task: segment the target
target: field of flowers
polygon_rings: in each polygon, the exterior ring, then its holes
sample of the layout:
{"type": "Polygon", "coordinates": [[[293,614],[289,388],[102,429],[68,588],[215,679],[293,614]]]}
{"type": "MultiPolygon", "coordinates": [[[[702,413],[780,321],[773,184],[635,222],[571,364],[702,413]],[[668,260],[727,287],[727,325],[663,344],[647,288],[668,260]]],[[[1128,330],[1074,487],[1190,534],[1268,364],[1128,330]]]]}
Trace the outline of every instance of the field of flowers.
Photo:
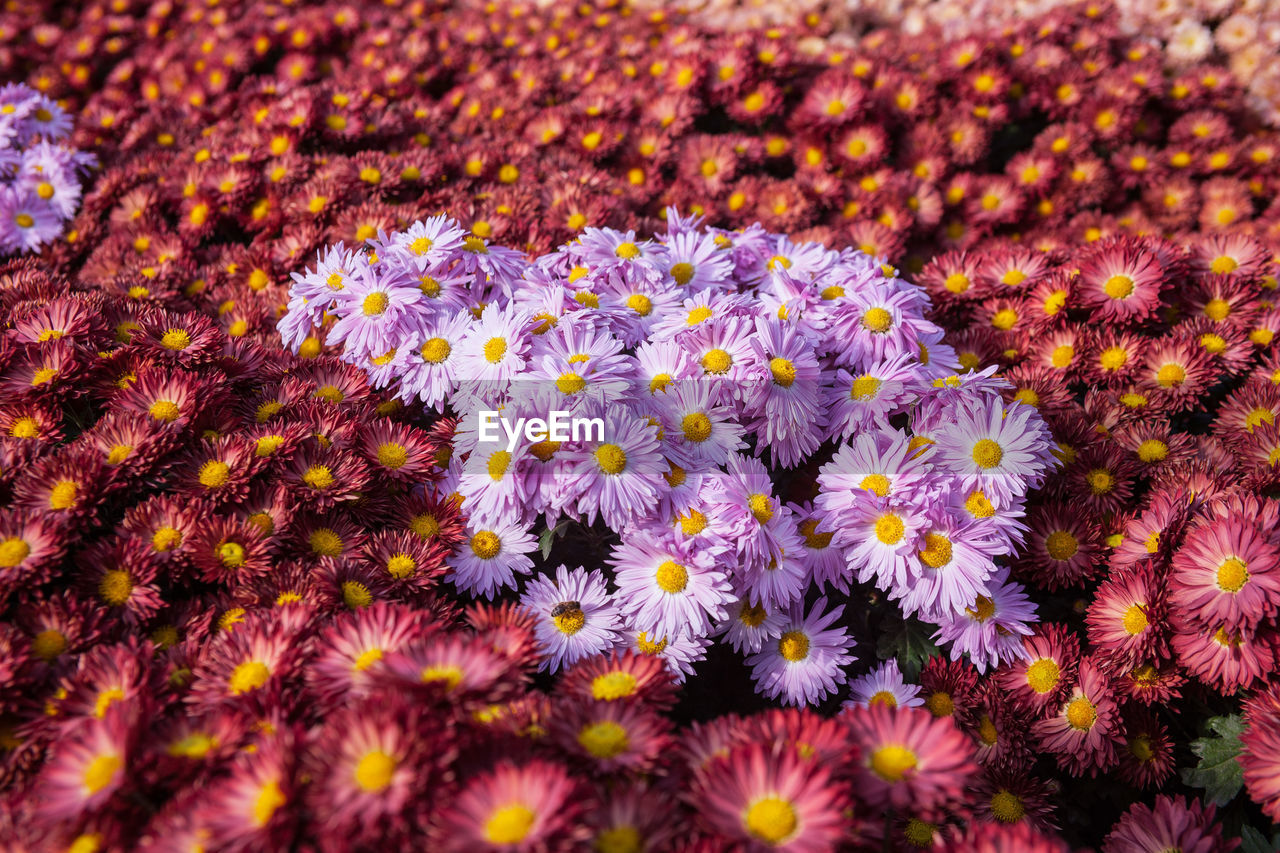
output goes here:
{"type": "Polygon", "coordinates": [[[1263,853],[1280,843],[1280,306],[1280,20],[1265,2],[1144,3],[701,2],[679,9],[643,0],[336,3],[280,0],[13,0],[0,20],[0,851],[595,851],[599,853],[884,850],[1263,853]]]}

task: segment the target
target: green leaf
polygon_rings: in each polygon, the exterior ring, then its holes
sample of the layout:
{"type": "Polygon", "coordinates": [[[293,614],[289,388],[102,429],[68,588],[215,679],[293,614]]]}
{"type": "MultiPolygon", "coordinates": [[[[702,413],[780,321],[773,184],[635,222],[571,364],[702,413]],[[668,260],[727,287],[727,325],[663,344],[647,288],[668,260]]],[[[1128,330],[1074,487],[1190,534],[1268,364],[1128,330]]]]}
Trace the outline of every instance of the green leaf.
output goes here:
{"type": "Polygon", "coordinates": [[[917,620],[909,618],[886,626],[877,644],[876,653],[880,660],[896,659],[905,680],[915,681],[928,658],[939,652],[938,648],[930,638],[932,631],[917,620]]]}
{"type": "Polygon", "coordinates": [[[1277,853],[1280,849],[1280,832],[1270,839],[1259,830],[1246,824],[1241,831],[1241,842],[1240,853],[1277,853]]]}
{"type": "Polygon", "coordinates": [[[1209,718],[1208,727],[1214,734],[1192,741],[1190,745],[1192,752],[1200,759],[1196,767],[1182,770],[1182,779],[1188,785],[1204,789],[1205,800],[1219,806],[1224,805],[1236,796],[1243,785],[1243,769],[1237,759],[1242,747],[1240,737],[1245,728],[1242,717],[1237,715],[1209,718]]]}
{"type": "Polygon", "coordinates": [[[562,536],[568,525],[568,519],[559,519],[555,525],[546,527],[539,535],[539,548],[542,559],[548,560],[553,545],[554,539],[562,536]]]}

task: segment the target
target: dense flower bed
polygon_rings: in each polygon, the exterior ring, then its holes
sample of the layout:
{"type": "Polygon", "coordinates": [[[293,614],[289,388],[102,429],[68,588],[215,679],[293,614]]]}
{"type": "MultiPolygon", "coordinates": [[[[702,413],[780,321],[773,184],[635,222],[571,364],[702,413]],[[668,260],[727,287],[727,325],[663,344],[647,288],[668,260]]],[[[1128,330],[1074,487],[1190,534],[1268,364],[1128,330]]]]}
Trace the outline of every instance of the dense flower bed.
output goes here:
{"type": "MultiPolygon", "coordinates": [[[[136,4],[115,0],[76,8],[12,4],[0,19],[0,65],[76,117],[70,143],[102,161],[62,239],[1,271],[0,426],[0,836],[29,849],[346,849],[418,842],[442,849],[827,849],[831,848],[1064,849],[1062,838],[1111,851],[1265,849],[1279,811],[1275,677],[1280,365],[1276,352],[1277,148],[1231,69],[1124,36],[1109,12],[1068,6],[996,31],[929,40],[881,29],[842,43],[821,14],[791,28],[733,34],[623,6],[136,4]],[[493,461],[468,434],[465,379],[593,377],[575,361],[579,333],[607,377],[642,369],[693,384],[725,351],[750,371],[736,389],[808,388],[816,395],[787,418],[750,392],[726,402],[722,427],[765,435],[707,471],[707,524],[722,542],[666,524],[698,521],[663,475],[682,457],[668,412],[661,455],[643,426],[628,457],[649,459],[635,494],[552,474],[488,493],[493,461]],[[945,524],[942,493],[895,494],[892,479],[919,466],[923,484],[973,497],[927,414],[932,405],[978,429],[974,400],[1048,425],[1057,447],[1022,508],[975,502],[965,510],[1005,539],[964,559],[1017,596],[1018,619],[999,624],[993,587],[921,585],[922,572],[966,536],[945,524]],[[673,613],[648,612],[636,567],[672,541],[686,550],[664,555],[708,584],[709,596],[673,613]],[[676,329],[699,304],[705,266],[732,334],[712,341],[676,329]],[[859,551],[858,527],[906,506],[901,554],[859,551]],[[397,309],[383,339],[363,309],[371,287],[408,305],[443,294],[452,313],[397,309]],[[501,537],[486,509],[509,513],[521,558],[494,576],[471,565],[501,537]],[[897,394],[880,412],[855,412],[855,382],[876,377],[897,394]],[[812,633],[822,677],[774,680],[812,633]],[[483,346],[498,336],[527,362],[491,377],[483,346]],[[436,338],[456,342],[468,375],[433,374],[436,338]],[[795,581],[769,587],[768,565],[804,541],[795,581]],[[907,443],[891,469],[863,470],[861,453],[887,459],[885,420],[907,443]],[[954,618],[992,636],[934,633],[942,597],[954,618]],[[903,363],[869,341],[886,310],[903,363]],[[696,626],[690,649],[654,640],[696,626]]],[[[568,447],[563,462],[590,474],[598,450],[568,447]]]]}

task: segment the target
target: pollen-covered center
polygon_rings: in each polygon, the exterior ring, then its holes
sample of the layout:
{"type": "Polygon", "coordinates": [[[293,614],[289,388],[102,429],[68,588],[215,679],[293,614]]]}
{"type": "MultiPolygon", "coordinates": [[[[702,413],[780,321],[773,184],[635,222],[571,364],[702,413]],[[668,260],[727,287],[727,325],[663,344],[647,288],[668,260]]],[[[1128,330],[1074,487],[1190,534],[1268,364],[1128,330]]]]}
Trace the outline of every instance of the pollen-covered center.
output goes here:
{"type": "Polygon", "coordinates": [[[627,466],[627,455],[623,448],[616,444],[608,443],[598,448],[595,452],[595,459],[601,471],[609,475],[618,475],[625,471],[627,466]]]}
{"type": "Polygon", "coordinates": [[[756,801],[747,809],[743,819],[744,826],[751,835],[770,845],[779,845],[794,834],[799,824],[797,813],[791,803],[778,797],[767,797],[756,801]]]}
{"type": "Polygon", "coordinates": [[[918,761],[916,754],[908,748],[902,745],[890,744],[879,748],[872,753],[870,763],[872,771],[886,782],[895,783],[902,781],[908,773],[916,768],[918,761]]]}
{"type": "Polygon", "coordinates": [[[1131,277],[1121,274],[1110,276],[1103,285],[1103,290],[1109,298],[1119,300],[1127,298],[1134,292],[1135,282],[1131,277]]]}
{"type": "Polygon", "coordinates": [[[705,441],[710,437],[712,430],[712,424],[710,419],[705,413],[695,412],[684,416],[681,423],[681,429],[685,438],[690,441],[700,443],[705,441]]]}
{"type": "Polygon", "coordinates": [[[875,536],[882,543],[886,545],[895,545],[901,541],[905,533],[905,524],[898,515],[891,513],[886,513],[877,520],[874,527],[875,536]]]}
{"type": "Polygon", "coordinates": [[[999,466],[1003,459],[1004,451],[996,441],[985,437],[974,444],[971,454],[973,460],[980,468],[989,469],[999,466]]]}
{"type": "Polygon", "coordinates": [[[1216,572],[1216,584],[1223,592],[1236,593],[1243,588],[1250,578],[1246,563],[1237,557],[1232,556],[1221,563],[1216,572]]]}
{"type": "Polygon", "coordinates": [[[925,534],[925,548],[919,552],[920,561],[932,569],[939,569],[949,564],[953,556],[953,546],[951,540],[945,535],[934,532],[925,534]]]}
{"type": "Polygon", "coordinates": [[[1092,728],[1097,718],[1097,711],[1095,706],[1083,695],[1072,700],[1068,705],[1066,711],[1066,718],[1069,725],[1079,731],[1086,731],[1092,728]]]}
{"type": "Polygon", "coordinates": [[[481,559],[491,559],[497,556],[501,548],[501,542],[499,538],[493,531],[481,530],[474,534],[470,541],[470,546],[474,554],[481,559]]]}
{"type": "Polygon", "coordinates": [[[689,580],[687,568],[683,565],[672,560],[666,560],[658,568],[655,574],[655,580],[658,586],[664,591],[671,594],[682,593],[686,588],[689,580]]]}
{"type": "Polygon", "coordinates": [[[810,640],[806,634],[798,630],[794,630],[783,633],[778,642],[779,652],[786,661],[795,662],[804,660],[809,656],[810,640]]]}
{"type": "Polygon", "coordinates": [[[363,301],[362,306],[363,313],[367,316],[380,316],[386,311],[389,305],[389,300],[386,294],[380,291],[376,291],[367,295],[363,301]]]}
{"type": "Polygon", "coordinates": [[[1053,691],[1058,685],[1060,678],[1060,668],[1054,660],[1049,658],[1041,658],[1029,665],[1026,672],[1027,685],[1035,692],[1042,695],[1053,691]]]}

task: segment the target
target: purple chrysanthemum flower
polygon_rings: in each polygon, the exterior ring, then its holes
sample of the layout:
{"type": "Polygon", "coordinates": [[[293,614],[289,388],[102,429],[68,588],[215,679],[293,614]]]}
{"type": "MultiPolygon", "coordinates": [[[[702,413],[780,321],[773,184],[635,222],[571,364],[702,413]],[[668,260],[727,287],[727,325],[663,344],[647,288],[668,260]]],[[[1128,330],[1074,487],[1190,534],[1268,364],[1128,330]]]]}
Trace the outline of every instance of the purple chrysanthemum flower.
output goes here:
{"type": "Polygon", "coordinates": [[[803,602],[793,604],[778,640],[768,644],[747,659],[757,691],[770,698],[781,697],[785,705],[815,704],[836,691],[837,685],[845,683],[847,677],[841,668],[857,660],[850,652],[853,644],[843,627],[831,627],[838,623],[843,613],[843,606],[838,606],[826,613],[827,599],[823,597],[817,600],[806,615],[803,602]]]}
{"type": "Polygon", "coordinates": [[[867,674],[851,682],[851,698],[844,704],[845,708],[879,705],[890,707],[917,707],[924,704],[924,700],[919,697],[920,689],[918,685],[906,684],[896,660],[889,660],[867,674]]]}
{"type": "Polygon", "coordinates": [[[708,635],[713,624],[727,618],[727,604],[733,600],[732,588],[724,572],[720,571],[709,554],[682,544],[667,532],[633,528],[613,551],[607,562],[614,567],[619,601],[629,627],[656,636],[689,633],[699,637],[708,635]]]}
{"type": "Polygon", "coordinates": [[[529,580],[520,603],[536,615],[535,631],[543,658],[539,669],[554,672],[591,655],[604,652],[615,646],[619,640],[619,608],[607,590],[603,574],[598,570],[587,572],[581,567],[571,570],[561,564],[555,571],[555,579],[542,575],[529,580]]]}

